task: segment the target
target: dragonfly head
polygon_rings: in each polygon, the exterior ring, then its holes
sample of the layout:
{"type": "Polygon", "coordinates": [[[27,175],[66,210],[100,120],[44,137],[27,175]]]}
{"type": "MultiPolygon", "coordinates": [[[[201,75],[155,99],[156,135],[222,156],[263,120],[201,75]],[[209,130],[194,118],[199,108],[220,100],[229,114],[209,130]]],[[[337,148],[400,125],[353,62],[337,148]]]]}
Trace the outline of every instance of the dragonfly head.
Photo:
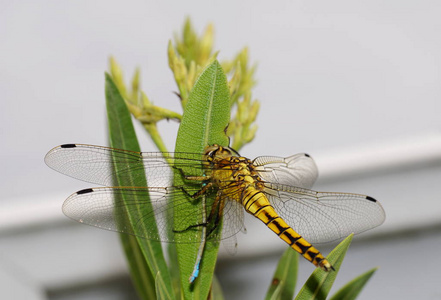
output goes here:
{"type": "Polygon", "coordinates": [[[238,156],[239,154],[234,150],[232,148],[220,146],[221,145],[213,144],[215,145],[208,146],[205,148],[204,153],[204,157],[207,161],[212,162],[215,158],[220,159],[227,158],[233,156],[238,156]]]}

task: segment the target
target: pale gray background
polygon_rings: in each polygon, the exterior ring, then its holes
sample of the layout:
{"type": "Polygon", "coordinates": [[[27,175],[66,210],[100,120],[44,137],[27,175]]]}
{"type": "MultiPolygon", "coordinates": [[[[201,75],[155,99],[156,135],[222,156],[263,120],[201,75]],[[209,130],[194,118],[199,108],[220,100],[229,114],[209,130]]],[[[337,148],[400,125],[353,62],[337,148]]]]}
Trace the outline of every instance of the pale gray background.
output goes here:
{"type": "MultiPolygon", "coordinates": [[[[53,299],[125,299],[124,293],[130,288],[124,281],[125,265],[115,234],[76,224],[64,219],[59,208],[69,194],[88,185],[55,173],[44,165],[43,157],[50,148],[62,143],[107,144],[104,99],[104,77],[109,55],[114,55],[129,78],[137,65],[142,69],[142,87],[156,104],[179,111],[178,100],[172,92],[177,90],[167,63],[166,49],[168,41],[181,27],[186,16],[190,16],[199,33],[209,21],[214,23],[216,31],[216,49],[220,49],[219,59],[229,58],[244,46],[249,46],[252,61],[258,61],[257,77],[258,82],[253,95],[261,101],[258,133],[254,142],[243,149],[240,154],[250,157],[261,155],[288,155],[304,150],[315,156],[323,177],[317,184],[318,189],[361,192],[374,196],[382,202],[388,215],[387,222],[367,238],[356,238],[336,283],[338,287],[351,278],[375,266],[381,266],[359,299],[424,299],[441,298],[438,254],[441,250],[439,185],[441,170],[440,159],[421,159],[409,164],[406,155],[398,166],[338,176],[340,168],[350,168],[357,163],[345,163],[345,153],[361,153],[357,160],[368,165],[382,157],[392,142],[404,154],[426,149],[435,151],[429,141],[439,141],[440,131],[441,2],[437,1],[262,1],[58,1],[4,1],[0,1],[0,65],[1,179],[0,270],[0,292],[5,294],[1,299],[45,299],[47,290],[53,299]],[[339,164],[329,167],[339,154],[342,158],[339,164]]],[[[252,238],[266,233],[262,225],[251,222],[248,226],[248,235],[240,240],[238,256],[223,261],[217,269],[229,299],[261,299],[271,278],[278,254],[286,246],[270,233],[261,246],[253,246],[252,238]],[[245,254],[259,247],[267,250],[257,253],[252,262],[245,254]]],[[[162,122],[159,127],[172,150],[178,124],[162,122]]],[[[147,138],[139,131],[143,151],[155,150],[147,138]]],[[[300,284],[313,269],[302,262],[300,284]]]]}

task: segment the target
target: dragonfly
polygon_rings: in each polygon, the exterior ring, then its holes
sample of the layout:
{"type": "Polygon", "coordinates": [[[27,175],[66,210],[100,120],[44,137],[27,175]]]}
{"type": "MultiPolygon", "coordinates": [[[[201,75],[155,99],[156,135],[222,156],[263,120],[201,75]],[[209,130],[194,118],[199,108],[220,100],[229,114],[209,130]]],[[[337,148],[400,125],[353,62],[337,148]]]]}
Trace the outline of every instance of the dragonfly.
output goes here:
{"type": "MultiPolygon", "coordinates": [[[[355,193],[319,192],[310,189],[318,177],[318,169],[312,157],[304,152],[287,157],[260,156],[252,160],[241,156],[234,149],[217,145],[207,146],[203,153],[151,152],[138,152],[86,144],[64,144],[51,149],[45,157],[46,164],[53,169],[68,176],[105,187],[83,189],[73,194],[64,201],[63,214],[79,222],[108,230],[130,234],[153,240],[165,242],[202,242],[201,239],[184,241],[178,235],[191,230],[199,230],[203,233],[202,240],[218,242],[223,239],[234,238],[237,233],[244,230],[244,211],[259,219],[293,249],[316,266],[327,272],[335,268],[313,244],[339,240],[352,233],[357,234],[381,225],[385,219],[385,213],[380,203],[372,197],[355,193]],[[206,205],[188,205],[189,201],[199,199],[212,194],[214,200],[206,205]],[[131,180],[143,176],[147,178],[148,186],[130,186],[131,180]],[[121,217],[129,212],[138,217],[130,222],[121,217]],[[183,184],[173,184],[176,174],[181,177],[183,184]],[[147,205],[152,208],[139,214],[139,207],[147,205]],[[172,218],[174,211],[179,211],[180,219],[172,218]],[[115,187],[115,177],[122,179],[115,187]],[[194,224],[195,215],[200,222],[194,224]],[[222,230],[216,230],[222,222],[222,230]],[[156,226],[145,226],[154,222],[156,226]]],[[[189,280],[193,282],[198,275],[202,249],[189,280]]]]}

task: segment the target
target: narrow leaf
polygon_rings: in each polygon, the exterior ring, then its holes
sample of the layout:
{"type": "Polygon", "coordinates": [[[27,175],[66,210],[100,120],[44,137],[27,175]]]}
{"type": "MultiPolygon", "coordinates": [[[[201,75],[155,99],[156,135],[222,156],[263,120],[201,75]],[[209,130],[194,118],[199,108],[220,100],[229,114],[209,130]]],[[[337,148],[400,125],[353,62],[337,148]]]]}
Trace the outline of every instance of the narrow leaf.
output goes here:
{"type": "MultiPolygon", "coordinates": [[[[228,124],[230,116],[229,97],[229,91],[226,77],[219,63],[214,61],[206,67],[197,80],[190,94],[189,98],[178,133],[175,152],[184,152],[201,153],[201,159],[205,146],[215,144],[228,146],[228,139],[224,131],[228,124]]],[[[218,246],[208,242],[202,257],[199,276],[194,283],[189,284],[189,278],[192,273],[196,261],[200,243],[176,243],[182,287],[185,299],[207,299],[211,286],[212,278],[217,256],[218,246]]],[[[194,240],[201,240],[201,232],[193,230],[187,232],[179,233],[176,238],[183,241],[194,240]]],[[[202,205],[201,201],[210,201],[209,197],[200,197],[197,202],[190,198],[187,204],[190,208],[194,205],[202,205]]],[[[190,225],[201,224],[202,220],[198,220],[196,212],[190,225]]],[[[203,176],[203,170],[198,174],[190,173],[196,170],[187,170],[183,168],[183,172],[197,176],[203,176]]],[[[183,184],[182,176],[175,176],[175,185],[183,184]]],[[[174,218],[177,219],[181,218],[180,211],[175,211],[174,218]]],[[[188,211],[187,207],[181,211],[188,211]]]]}
{"type": "Polygon", "coordinates": [[[356,298],[363,288],[377,269],[378,268],[374,268],[370,270],[353,279],[340,289],[331,299],[332,300],[352,300],[356,299],[356,298]]]}
{"type": "MultiPolygon", "coordinates": [[[[142,238],[121,234],[120,236],[127,259],[129,263],[131,273],[139,294],[144,299],[155,299],[155,284],[153,274],[160,274],[163,282],[169,292],[167,299],[172,299],[171,293],[172,287],[169,273],[165,262],[160,243],[147,240],[142,238]]],[[[133,126],[130,114],[124,101],[118,89],[110,76],[106,73],[106,101],[108,120],[110,143],[111,147],[135,151],[140,151],[140,149],[133,126]]],[[[148,186],[142,169],[134,176],[116,176],[117,183],[121,186],[148,186]]],[[[119,220],[122,222],[135,222],[137,215],[127,215],[125,220],[119,220]]],[[[151,207],[146,206],[139,207],[138,216],[152,209],[151,207]]],[[[115,165],[116,171],[121,167],[126,168],[120,165],[115,165]]],[[[146,224],[149,226],[157,226],[154,224],[146,224]]],[[[124,199],[114,201],[122,201],[124,204],[124,199]]],[[[148,197],[147,193],[144,197],[148,197]]]]}
{"type": "Polygon", "coordinates": [[[224,298],[222,290],[219,282],[215,275],[213,278],[211,296],[210,300],[224,300],[224,298]]]}
{"type": "Polygon", "coordinates": [[[298,300],[310,300],[314,299],[321,300],[326,298],[334,282],[339,270],[347,250],[349,247],[353,237],[353,234],[351,234],[335,247],[327,257],[328,260],[334,268],[336,270],[327,272],[322,270],[318,268],[314,271],[299,292],[295,299],[298,300]]]}
{"type": "Polygon", "coordinates": [[[167,246],[167,250],[169,261],[169,268],[172,280],[172,282],[175,294],[175,299],[180,299],[182,298],[181,293],[181,284],[179,271],[178,266],[179,265],[177,255],[176,245],[173,243],[169,243],[167,246]]]}
{"type": "Polygon", "coordinates": [[[158,272],[155,279],[156,296],[158,300],[162,300],[171,299],[169,298],[168,297],[169,293],[162,278],[162,276],[160,276],[160,272],[158,272]]]}
{"type": "Polygon", "coordinates": [[[282,286],[280,285],[275,285],[275,287],[270,295],[268,293],[267,296],[265,296],[269,298],[265,298],[268,300],[272,300],[283,299],[281,298],[282,286]]]}
{"type": "Polygon", "coordinates": [[[298,265],[298,255],[292,248],[287,248],[279,261],[278,265],[273,277],[271,284],[269,288],[265,299],[269,300],[284,299],[292,299],[294,294],[297,279],[298,265]]]}

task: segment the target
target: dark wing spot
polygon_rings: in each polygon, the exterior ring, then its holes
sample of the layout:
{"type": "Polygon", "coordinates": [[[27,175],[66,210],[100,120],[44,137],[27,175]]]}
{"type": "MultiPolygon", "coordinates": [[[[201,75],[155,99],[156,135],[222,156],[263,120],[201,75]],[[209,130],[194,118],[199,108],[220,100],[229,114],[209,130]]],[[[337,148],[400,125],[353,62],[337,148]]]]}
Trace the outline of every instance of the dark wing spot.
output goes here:
{"type": "Polygon", "coordinates": [[[63,148],[75,148],[76,146],[76,144],[64,144],[59,147],[63,148]]]}
{"type": "Polygon", "coordinates": [[[369,196],[366,196],[366,199],[373,202],[377,202],[377,200],[369,196]]]}
{"type": "Polygon", "coordinates": [[[93,189],[91,188],[87,188],[89,189],[84,189],[77,192],[78,195],[83,194],[89,193],[93,192],[93,189]]]}

